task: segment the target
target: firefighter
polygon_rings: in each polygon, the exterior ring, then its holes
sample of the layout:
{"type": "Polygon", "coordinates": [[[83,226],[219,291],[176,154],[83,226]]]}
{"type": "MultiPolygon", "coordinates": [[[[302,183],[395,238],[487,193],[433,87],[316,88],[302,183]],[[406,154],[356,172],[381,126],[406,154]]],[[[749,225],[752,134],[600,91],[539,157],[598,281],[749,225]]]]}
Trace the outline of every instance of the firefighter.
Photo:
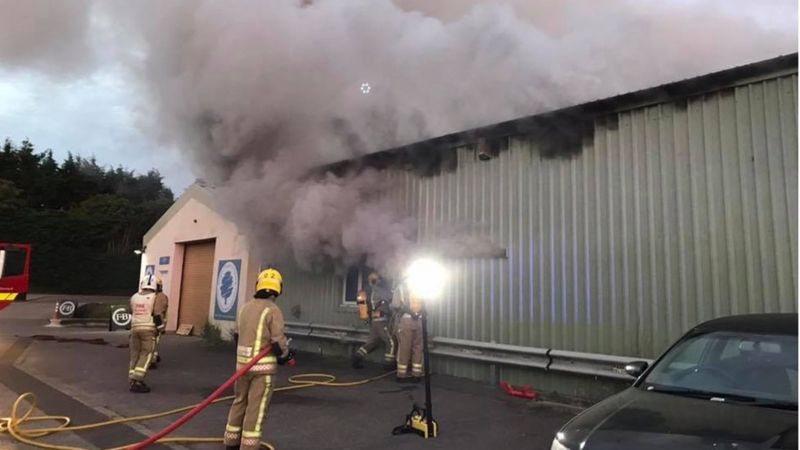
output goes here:
{"type": "Polygon", "coordinates": [[[382,276],[376,272],[372,272],[368,277],[369,289],[367,305],[369,313],[370,334],[365,344],[358,348],[353,357],[352,364],[354,368],[362,368],[364,357],[383,342],[385,347],[384,363],[389,369],[393,368],[395,357],[396,344],[393,334],[392,311],[390,307],[391,303],[391,292],[382,276]]]}
{"type": "Polygon", "coordinates": [[[152,274],[146,274],[140,284],[140,290],[132,296],[130,301],[132,318],[130,341],[129,384],[131,392],[140,393],[150,392],[150,388],[143,381],[153,358],[156,330],[164,321],[164,316],[167,307],[165,298],[157,295],[157,283],[156,276],[152,274]]]}
{"type": "Polygon", "coordinates": [[[245,304],[239,313],[235,338],[237,342],[237,367],[243,366],[263,350],[265,346],[273,346],[273,351],[254,365],[246,374],[236,381],[234,389],[234,400],[230,410],[224,436],[225,449],[257,450],[260,446],[263,421],[266,416],[273,391],[273,376],[277,370],[277,365],[283,365],[293,359],[295,353],[289,349],[287,339],[284,333],[284,319],[282,313],[275,300],[282,293],[282,275],[276,270],[270,267],[259,274],[256,285],[254,299],[245,304]]]}
{"type": "Polygon", "coordinates": [[[423,306],[419,298],[412,293],[401,283],[395,290],[391,306],[398,318],[397,335],[398,342],[396,379],[398,383],[419,382],[424,375],[423,368],[423,339],[421,317],[423,306]]]}
{"type": "Polygon", "coordinates": [[[161,362],[160,347],[160,342],[161,336],[165,334],[167,318],[168,303],[168,299],[167,295],[163,293],[163,282],[160,277],[156,277],[157,287],[156,291],[157,301],[166,305],[163,314],[163,319],[160,325],[156,327],[155,341],[153,355],[153,360],[150,365],[149,369],[157,369],[157,364],[161,362]]]}

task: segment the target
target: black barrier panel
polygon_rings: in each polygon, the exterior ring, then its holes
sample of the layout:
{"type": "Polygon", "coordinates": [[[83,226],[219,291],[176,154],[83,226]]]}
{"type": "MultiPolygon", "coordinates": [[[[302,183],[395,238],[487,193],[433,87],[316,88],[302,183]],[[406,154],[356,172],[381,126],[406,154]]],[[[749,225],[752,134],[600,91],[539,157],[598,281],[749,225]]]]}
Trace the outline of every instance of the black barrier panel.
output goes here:
{"type": "Polygon", "coordinates": [[[59,317],[63,319],[73,318],[78,307],[78,302],[69,300],[64,300],[66,301],[59,302],[58,309],[59,317]]]}
{"type": "Polygon", "coordinates": [[[111,305],[110,310],[109,331],[112,331],[122,329],[130,330],[131,327],[132,317],[129,305],[111,305]]]}

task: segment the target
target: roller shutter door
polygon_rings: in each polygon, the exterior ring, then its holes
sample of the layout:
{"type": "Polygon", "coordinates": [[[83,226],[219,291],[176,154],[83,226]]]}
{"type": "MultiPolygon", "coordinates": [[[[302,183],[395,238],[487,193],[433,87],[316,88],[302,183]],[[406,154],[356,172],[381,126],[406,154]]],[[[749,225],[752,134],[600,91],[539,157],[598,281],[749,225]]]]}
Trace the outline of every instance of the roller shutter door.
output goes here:
{"type": "Polygon", "coordinates": [[[186,244],[185,249],[181,284],[179,314],[179,324],[194,324],[192,335],[200,335],[204,326],[208,320],[212,282],[215,241],[200,243],[186,244]]]}

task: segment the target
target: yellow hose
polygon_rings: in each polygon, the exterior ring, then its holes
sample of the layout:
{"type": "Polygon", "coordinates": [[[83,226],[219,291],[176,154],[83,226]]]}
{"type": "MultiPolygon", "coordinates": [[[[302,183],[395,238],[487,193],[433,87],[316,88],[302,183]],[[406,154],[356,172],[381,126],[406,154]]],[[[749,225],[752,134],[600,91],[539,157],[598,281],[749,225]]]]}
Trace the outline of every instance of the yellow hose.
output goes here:
{"type": "MultiPolygon", "coordinates": [[[[27,392],[19,396],[13,404],[10,417],[0,417],[0,434],[8,434],[19,442],[35,447],[51,450],[87,450],[83,448],[43,443],[35,440],[59,432],[75,432],[130,422],[139,422],[172,415],[192,409],[196,404],[157,413],[131,417],[124,417],[97,423],[70,427],[71,419],[67,416],[38,416],[32,417],[37,402],[35,394],[27,392]],[[44,421],[62,422],[58,426],[47,428],[23,428],[23,424],[44,421]],[[20,405],[25,401],[29,402],[30,407],[23,415],[19,415],[20,405]]],[[[320,373],[301,374],[292,376],[288,379],[290,385],[276,388],[276,392],[308,388],[316,386],[337,387],[351,387],[366,384],[393,374],[393,371],[379,376],[351,382],[336,382],[336,377],[330,374],[320,373]]],[[[222,443],[224,439],[213,437],[172,437],[160,439],[158,443],[180,443],[184,444],[201,443],[222,443]]],[[[232,400],[233,395],[216,399],[212,404],[232,400]]],[[[260,446],[265,449],[276,450],[273,446],[263,441],[260,446]]],[[[134,444],[129,444],[107,450],[123,450],[134,444]]]]}

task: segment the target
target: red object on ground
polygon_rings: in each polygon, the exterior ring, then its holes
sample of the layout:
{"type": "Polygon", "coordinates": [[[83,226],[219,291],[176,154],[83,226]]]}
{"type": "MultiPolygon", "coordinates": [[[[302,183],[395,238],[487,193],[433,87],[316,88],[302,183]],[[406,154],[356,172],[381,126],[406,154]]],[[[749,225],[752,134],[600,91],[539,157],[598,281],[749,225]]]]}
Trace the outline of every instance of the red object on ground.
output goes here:
{"type": "Polygon", "coordinates": [[[155,443],[159,439],[164,437],[184,424],[210,404],[232,385],[262,358],[268,355],[272,350],[272,346],[268,346],[257,355],[249,362],[235,373],[206,399],[180,418],[159,432],[147,439],[131,446],[126,450],[139,450],[155,443]]]}
{"type": "Polygon", "coordinates": [[[504,381],[500,383],[500,387],[507,393],[512,396],[524,398],[532,400],[538,398],[538,393],[534,391],[531,385],[524,385],[521,389],[517,389],[513,386],[507,382],[504,381]]]}

